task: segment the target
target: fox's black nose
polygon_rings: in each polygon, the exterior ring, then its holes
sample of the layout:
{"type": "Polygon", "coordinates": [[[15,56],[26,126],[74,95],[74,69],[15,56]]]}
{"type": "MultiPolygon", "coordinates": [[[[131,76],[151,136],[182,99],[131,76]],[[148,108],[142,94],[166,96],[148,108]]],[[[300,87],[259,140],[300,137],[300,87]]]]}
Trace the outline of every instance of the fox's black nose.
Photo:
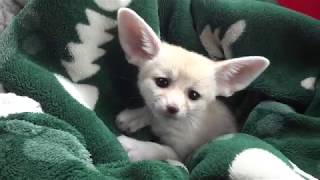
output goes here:
{"type": "Polygon", "coordinates": [[[178,113],[179,112],[179,108],[175,106],[169,105],[167,105],[167,112],[173,115],[178,113]]]}

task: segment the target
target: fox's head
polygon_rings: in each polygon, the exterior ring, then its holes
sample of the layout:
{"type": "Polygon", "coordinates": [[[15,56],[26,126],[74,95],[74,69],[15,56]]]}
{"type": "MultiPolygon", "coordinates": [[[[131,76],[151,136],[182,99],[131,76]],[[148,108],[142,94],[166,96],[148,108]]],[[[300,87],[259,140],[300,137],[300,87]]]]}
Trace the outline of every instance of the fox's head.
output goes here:
{"type": "Polygon", "coordinates": [[[238,58],[219,62],[213,61],[199,54],[187,50],[180,47],[161,42],[155,33],[145,21],[132,10],[125,8],[121,8],[118,12],[118,30],[120,43],[126,55],[128,62],[137,66],[139,70],[138,81],[138,86],[147,106],[148,106],[155,116],[162,117],[169,119],[183,119],[187,117],[194,116],[205,110],[208,104],[213,102],[216,96],[230,96],[235,92],[243,89],[249,85],[256,77],[262,73],[269,64],[267,58],[255,56],[238,58]]]}

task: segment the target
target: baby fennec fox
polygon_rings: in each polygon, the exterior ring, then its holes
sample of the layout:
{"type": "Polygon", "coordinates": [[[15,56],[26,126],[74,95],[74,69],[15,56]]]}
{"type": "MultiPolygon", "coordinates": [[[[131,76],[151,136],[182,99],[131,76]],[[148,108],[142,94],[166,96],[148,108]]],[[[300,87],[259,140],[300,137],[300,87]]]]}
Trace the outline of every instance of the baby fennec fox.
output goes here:
{"type": "Polygon", "coordinates": [[[130,110],[128,109],[123,111],[117,116],[116,121],[118,128],[128,133],[132,133],[146,126],[150,125],[154,134],[160,138],[161,144],[150,142],[137,140],[126,136],[119,136],[118,139],[128,154],[132,161],[145,160],[165,160],[170,159],[179,160],[183,160],[196,149],[210,140],[220,135],[237,131],[233,115],[226,106],[220,101],[216,100],[216,96],[230,96],[235,92],[243,89],[249,85],[256,77],[262,73],[269,64],[269,62],[266,58],[254,56],[238,58],[219,62],[213,61],[203,56],[177,46],[171,45],[161,41],[143,19],[130,9],[123,8],[118,11],[118,28],[120,43],[126,55],[128,62],[137,66],[139,70],[138,79],[138,85],[140,92],[144,99],[146,106],[139,109],[130,110]]]}

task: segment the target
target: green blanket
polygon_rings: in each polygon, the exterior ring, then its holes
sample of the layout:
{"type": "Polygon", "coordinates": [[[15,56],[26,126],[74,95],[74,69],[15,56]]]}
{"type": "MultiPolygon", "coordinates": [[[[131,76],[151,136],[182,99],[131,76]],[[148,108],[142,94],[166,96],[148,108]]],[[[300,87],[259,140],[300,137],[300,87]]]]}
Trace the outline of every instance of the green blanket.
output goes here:
{"type": "MultiPolygon", "coordinates": [[[[320,85],[317,80],[319,74],[320,46],[320,21],[279,6],[276,1],[264,0],[30,0],[13,22],[0,36],[0,89],[10,93],[0,94],[0,179],[167,179],[193,179],[278,180],[314,179],[320,176],[320,85]],[[128,7],[133,9],[147,21],[163,40],[203,54],[216,60],[220,60],[249,55],[266,56],[271,62],[271,66],[244,91],[238,93],[226,101],[233,107],[239,123],[244,125],[239,133],[222,136],[203,146],[189,158],[185,164],[188,170],[175,162],[153,161],[129,162],[128,157],[116,138],[120,133],[114,125],[115,116],[123,109],[141,106],[143,102],[137,90],[136,83],[137,70],[131,65],[127,63],[118,41],[117,34],[116,12],[119,7],[128,7]]],[[[156,139],[150,134],[150,129],[146,128],[131,136],[141,139],[156,139]]]]}

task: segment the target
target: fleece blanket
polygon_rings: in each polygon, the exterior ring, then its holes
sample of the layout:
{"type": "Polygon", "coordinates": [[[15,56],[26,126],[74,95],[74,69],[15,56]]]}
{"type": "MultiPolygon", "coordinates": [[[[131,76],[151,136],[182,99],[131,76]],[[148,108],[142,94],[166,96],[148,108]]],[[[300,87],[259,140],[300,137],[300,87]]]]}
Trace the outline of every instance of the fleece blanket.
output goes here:
{"type": "MultiPolygon", "coordinates": [[[[235,180],[286,179],[295,180],[320,178],[320,84],[317,80],[319,75],[320,45],[320,22],[314,18],[286,8],[274,0],[80,0],[30,0],[25,7],[0,36],[0,136],[0,179],[177,179],[231,179],[235,180]],[[271,62],[271,66],[245,90],[226,100],[233,109],[237,118],[242,127],[239,133],[229,134],[217,138],[204,145],[189,157],[184,167],[181,163],[170,161],[152,161],[130,162],[127,155],[115,137],[121,134],[114,124],[115,117],[122,109],[140,107],[143,103],[136,86],[137,69],[127,63],[118,41],[116,13],[119,7],[130,7],[143,17],[163,40],[205,55],[215,60],[225,60],[230,58],[251,55],[266,56],[271,62]]],[[[156,140],[146,127],[132,136],[139,139],[156,140]]]]}

